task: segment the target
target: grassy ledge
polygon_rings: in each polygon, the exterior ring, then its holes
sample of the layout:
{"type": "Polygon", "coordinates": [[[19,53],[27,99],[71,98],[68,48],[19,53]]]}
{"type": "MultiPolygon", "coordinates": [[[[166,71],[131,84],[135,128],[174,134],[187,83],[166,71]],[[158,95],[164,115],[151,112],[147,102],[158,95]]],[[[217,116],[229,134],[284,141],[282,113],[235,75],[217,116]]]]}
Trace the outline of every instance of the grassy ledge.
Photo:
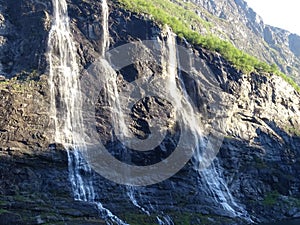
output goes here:
{"type": "Polygon", "coordinates": [[[184,38],[190,43],[194,45],[198,45],[206,49],[220,53],[228,61],[237,69],[246,74],[250,74],[252,72],[264,72],[270,74],[275,74],[283,78],[287,82],[294,87],[294,88],[300,94],[300,88],[293,79],[281,72],[275,64],[270,65],[238,49],[231,43],[210,34],[204,36],[193,30],[191,24],[197,24],[207,31],[209,31],[211,24],[202,19],[193,11],[175,4],[168,0],[118,0],[119,3],[126,9],[133,12],[148,14],[152,19],[161,24],[170,26],[172,29],[179,37],[184,38]]]}

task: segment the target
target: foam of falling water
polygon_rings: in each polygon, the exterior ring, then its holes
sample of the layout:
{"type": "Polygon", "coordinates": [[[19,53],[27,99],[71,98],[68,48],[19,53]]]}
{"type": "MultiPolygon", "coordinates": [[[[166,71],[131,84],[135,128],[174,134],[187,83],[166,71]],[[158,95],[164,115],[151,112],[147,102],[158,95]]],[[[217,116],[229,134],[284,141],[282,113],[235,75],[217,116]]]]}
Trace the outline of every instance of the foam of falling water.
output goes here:
{"type": "MultiPolygon", "coordinates": [[[[72,163],[75,162],[78,166],[82,164],[78,159],[77,148],[84,143],[83,140],[78,140],[75,129],[79,132],[83,132],[80,128],[81,120],[78,110],[81,105],[78,78],[78,66],[76,60],[74,43],[70,34],[69,19],[67,15],[67,5],[65,1],[53,0],[54,22],[50,32],[48,45],[49,47],[50,74],[49,79],[51,95],[51,114],[55,124],[55,141],[64,144],[68,151],[69,163],[69,167],[77,167],[72,163]],[[74,156],[72,156],[71,149],[74,149],[74,156]],[[74,94],[76,98],[72,98],[73,94],[74,94]]],[[[80,176],[71,168],[70,175],[73,187],[76,187],[78,182],[82,184],[82,179],[75,179],[80,176]]],[[[77,199],[87,199],[84,188],[79,185],[77,189],[83,189],[77,191],[75,195],[77,199]]]]}
{"type": "MultiPolygon", "coordinates": [[[[165,79],[166,80],[167,88],[167,89],[172,96],[172,100],[174,101],[176,105],[175,107],[179,108],[182,106],[181,103],[180,98],[178,98],[178,89],[177,89],[175,76],[177,73],[176,60],[177,62],[176,52],[176,48],[170,48],[171,46],[175,46],[175,37],[174,39],[170,38],[168,38],[168,45],[167,50],[172,53],[168,55],[174,56],[168,60],[170,61],[168,61],[163,60],[162,62],[164,70],[165,68],[164,75],[165,76],[169,78],[165,79]],[[168,74],[172,74],[171,78],[174,78],[170,80],[168,75],[168,74]]],[[[124,116],[120,107],[119,104],[114,104],[119,107],[118,108],[118,109],[113,111],[119,112],[118,113],[117,119],[115,126],[120,128],[117,129],[123,132],[121,135],[126,136],[129,132],[127,126],[126,127],[124,116]]],[[[136,191],[136,187],[131,186],[127,186],[127,194],[134,206],[138,208],[143,212],[149,216],[151,215],[150,211],[149,211],[140,205],[135,197],[136,191]]],[[[172,219],[168,216],[163,215],[161,220],[159,216],[156,217],[159,225],[173,225],[172,219]]],[[[166,50],[164,46],[162,46],[162,51],[166,50]]],[[[151,211],[155,211],[154,207],[151,211]]],[[[115,99],[118,100],[118,97],[115,99]]],[[[120,138],[120,133],[119,136],[120,138]]]]}
{"type": "MultiPolygon", "coordinates": [[[[150,211],[149,211],[140,205],[135,197],[135,192],[136,194],[135,187],[129,186],[127,188],[127,194],[133,204],[138,208],[144,213],[149,216],[151,215],[150,211]]],[[[162,216],[157,216],[156,218],[157,218],[158,225],[174,225],[174,223],[169,215],[164,215],[164,212],[162,216]],[[162,220],[161,218],[162,217],[162,220]]],[[[161,211],[160,213],[162,213],[161,211]]],[[[154,211],[154,208],[153,209],[154,211]]]]}
{"type": "MultiPolygon", "coordinates": [[[[192,130],[195,137],[201,137],[201,133],[198,127],[199,122],[195,116],[193,108],[190,104],[184,104],[184,102],[189,102],[186,92],[183,96],[181,89],[178,88],[177,83],[178,72],[177,71],[177,57],[176,40],[174,35],[168,27],[167,30],[167,38],[166,42],[161,43],[162,58],[161,65],[162,63],[163,73],[162,75],[165,82],[157,84],[159,88],[157,90],[165,90],[167,91],[173,106],[181,115],[182,122],[192,130]]],[[[133,187],[128,187],[127,194],[134,205],[140,209],[149,216],[150,212],[141,207],[134,196],[135,188],[133,187]]],[[[170,216],[166,215],[162,212],[160,212],[160,215],[156,217],[159,225],[172,225],[174,224],[170,216]]],[[[117,117],[122,118],[122,114],[117,117]]],[[[121,114],[121,110],[114,110],[120,112],[121,114]]],[[[151,211],[155,211],[154,207],[151,211]]],[[[124,131],[125,129],[121,129],[124,131]]]]}
{"type": "Polygon", "coordinates": [[[156,217],[159,225],[164,225],[164,223],[158,216],[156,217]]]}
{"type": "Polygon", "coordinates": [[[176,42],[176,38],[175,34],[171,31],[169,27],[167,27],[167,40],[165,44],[166,46],[165,50],[163,50],[163,55],[162,64],[165,69],[167,88],[172,99],[172,104],[175,109],[180,112],[182,116],[181,118],[183,123],[192,131],[193,135],[201,140],[202,137],[201,130],[199,127],[200,124],[192,106],[190,103],[190,100],[187,94],[185,89],[179,89],[177,84],[178,72],[178,63],[176,42]]]}
{"type": "MultiPolygon", "coordinates": [[[[54,21],[49,38],[49,54],[50,70],[49,81],[52,100],[50,110],[55,127],[55,138],[56,142],[62,143],[68,151],[69,167],[69,174],[74,194],[76,200],[91,202],[96,204],[101,214],[110,224],[114,223],[121,224],[126,224],[115,216],[100,203],[95,202],[95,194],[92,181],[92,172],[90,167],[82,157],[80,152],[86,150],[81,110],[82,106],[79,79],[79,70],[76,58],[76,50],[74,42],[71,36],[69,18],[67,12],[67,5],[65,0],[53,0],[54,17],[54,21]],[[85,176],[82,176],[82,171],[84,171],[85,176]]],[[[178,78],[177,65],[177,53],[175,35],[169,30],[166,44],[167,56],[163,64],[165,71],[167,88],[172,98],[174,106],[177,110],[181,110],[183,122],[188,125],[198,143],[202,143],[202,136],[199,127],[199,122],[194,115],[193,107],[189,104],[182,105],[182,99],[189,103],[189,98],[185,90],[181,93],[177,87],[176,80],[178,78]]],[[[201,172],[204,177],[209,188],[216,201],[221,203],[224,208],[236,215],[239,215],[232,207],[238,208],[238,206],[234,201],[224,181],[214,168],[205,170],[201,172]]],[[[123,131],[123,135],[126,135],[127,129],[122,116],[115,75],[110,91],[114,100],[114,122],[119,131],[123,131]]],[[[107,2],[102,0],[103,18],[103,24],[102,57],[109,44],[108,21],[108,9],[107,2]]],[[[140,206],[134,196],[133,191],[128,191],[129,197],[135,206],[139,208],[147,214],[151,214],[146,210],[140,206]]],[[[158,222],[165,224],[172,224],[170,217],[164,216],[162,221],[158,216],[158,222]]]]}
{"type": "Polygon", "coordinates": [[[121,225],[130,225],[128,224],[127,224],[123,221],[113,214],[112,213],[112,212],[105,208],[103,206],[100,202],[95,202],[96,205],[98,210],[99,210],[101,217],[107,221],[105,222],[109,225],[116,225],[114,224],[121,225]]]}
{"type": "MultiPolygon", "coordinates": [[[[95,201],[95,193],[92,181],[93,174],[91,169],[87,162],[82,157],[81,152],[86,151],[85,136],[83,127],[82,110],[82,99],[79,78],[79,68],[76,59],[76,48],[71,33],[66,0],[52,0],[54,18],[52,27],[50,32],[48,45],[49,49],[49,59],[50,67],[49,82],[51,98],[51,105],[50,109],[51,117],[55,127],[55,141],[64,145],[67,150],[68,156],[69,177],[71,182],[75,200],[84,201],[96,204],[100,213],[106,220],[108,224],[115,224],[124,225],[126,224],[114,215],[100,203],[95,201]]],[[[108,17],[108,9],[106,1],[103,1],[104,18],[108,17]]],[[[108,42],[106,41],[108,33],[106,33],[103,41],[105,47],[108,42]]],[[[107,28],[107,18],[104,22],[107,28]]]]}
{"type": "Polygon", "coordinates": [[[198,171],[202,178],[205,180],[208,191],[209,189],[209,194],[212,195],[216,203],[221,204],[222,207],[234,216],[244,217],[243,216],[242,212],[245,210],[241,208],[234,200],[228,188],[226,183],[219,172],[216,169],[215,165],[213,163],[210,168],[207,168],[200,171],[198,171]]]}
{"type": "MultiPolygon", "coordinates": [[[[244,208],[236,203],[232,195],[231,194],[229,189],[219,170],[217,169],[220,169],[217,164],[217,161],[216,161],[208,168],[198,171],[202,178],[205,180],[207,189],[210,190],[208,194],[212,195],[216,203],[221,204],[222,207],[228,212],[232,215],[236,217],[239,217],[246,220],[246,221],[253,222],[248,213],[244,208]]],[[[197,157],[196,160],[197,162],[197,157]]]]}

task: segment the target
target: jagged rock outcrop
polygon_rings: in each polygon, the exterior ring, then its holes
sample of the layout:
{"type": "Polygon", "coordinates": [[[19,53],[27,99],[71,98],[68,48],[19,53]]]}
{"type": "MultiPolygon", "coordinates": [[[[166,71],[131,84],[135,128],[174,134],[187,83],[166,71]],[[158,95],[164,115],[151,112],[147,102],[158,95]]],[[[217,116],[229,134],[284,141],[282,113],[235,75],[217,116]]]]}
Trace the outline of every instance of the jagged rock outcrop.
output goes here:
{"type": "Polygon", "coordinates": [[[196,11],[200,16],[213,24],[212,28],[210,30],[212,33],[224,39],[229,40],[237,47],[252,55],[256,56],[261,59],[270,63],[274,63],[278,65],[284,73],[286,73],[295,79],[299,84],[300,80],[299,76],[300,72],[299,67],[300,63],[299,52],[299,36],[288,31],[275,27],[264,24],[262,18],[248,6],[244,0],[231,0],[227,1],[204,0],[190,0],[200,6],[198,9],[196,6],[196,11]]]}
{"type": "MultiPolygon", "coordinates": [[[[255,74],[245,75],[235,69],[219,55],[197,47],[193,51],[212,73],[221,91],[216,97],[229,94],[232,106],[227,113],[232,115],[227,121],[224,141],[219,153],[216,165],[220,176],[224,179],[237,202],[245,207],[255,222],[299,217],[300,185],[299,173],[300,169],[300,112],[300,95],[289,85],[279,77],[266,74],[255,74]]],[[[45,75],[39,78],[25,74],[18,79],[28,79],[25,83],[20,81],[0,81],[0,166],[0,224],[104,224],[96,209],[95,205],[83,202],[74,201],[68,176],[67,153],[59,144],[52,143],[52,124],[48,114],[49,106],[49,94],[45,75]]],[[[167,212],[177,224],[189,223],[194,224],[208,223],[213,224],[243,224],[240,219],[232,217],[213,197],[201,176],[190,161],[185,167],[170,179],[152,186],[136,188],[135,197],[139,205],[148,210],[167,212]]],[[[83,77],[86,73],[85,70],[98,58],[101,47],[100,39],[102,34],[98,32],[101,25],[101,6],[99,2],[90,0],[82,1],[73,0],[68,2],[73,34],[77,43],[78,55],[83,77]]],[[[162,43],[167,38],[162,28],[146,17],[128,12],[118,7],[117,2],[111,2],[109,19],[111,40],[111,48],[135,41],[147,39],[157,39],[162,43]]],[[[127,187],[113,183],[95,173],[93,180],[97,195],[96,199],[121,218],[132,224],[149,224],[157,222],[155,216],[147,216],[129,200],[127,187]]],[[[25,48],[27,55],[36,55],[37,61],[27,58],[21,60],[18,52],[10,59],[13,63],[11,67],[4,66],[4,71],[11,73],[21,70],[30,71],[34,69],[46,68],[45,56],[48,31],[44,26],[39,26],[38,35],[28,41],[20,42],[10,42],[16,49],[25,48]],[[39,60],[43,61],[43,66],[37,68],[39,60]]],[[[19,20],[10,14],[14,7],[20,9],[18,13],[26,11],[31,17],[33,27],[51,14],[51,5],[35,1],[14,1],[14,3],[1,2],[3,16],[11,23],[17,40],[24,38],[27,23],[12,24],[19,20]]],[[[162,67],[146,62],[148,55],[143,55],[138,62],[117,72],[124,82],[146,76],[159,76],[162,72],[162,67]]],[[[207,117],[213,116],[212,99],[205,96],[212,91],[194,81],[192,77],[185,74],[183,79],[187,90],[197,106],[204,109],[207,117]]],[[[170,109],[169,104],[157,98],[145,99],[135,106],[133,121],[152,111],[156,115],[162,115],[169,119],[165,109],[170,109]]],[[[131,130],[142,136],[148,134],[144,119],[141,124],[135,123],[131,130]]],[[[101,134],[105,136],[106,126],[101,118],[108,118],[104,110],[98,110],[96,114],[100,118],[101,134]]],[[[119,91],[122,91],[124,84],[120,78],[119,91]]],[[[191,48],[184,43],[177,39],[178,44],[191,48]]],[[[257,32],[264,31],[258,28],[257,32]]]]}

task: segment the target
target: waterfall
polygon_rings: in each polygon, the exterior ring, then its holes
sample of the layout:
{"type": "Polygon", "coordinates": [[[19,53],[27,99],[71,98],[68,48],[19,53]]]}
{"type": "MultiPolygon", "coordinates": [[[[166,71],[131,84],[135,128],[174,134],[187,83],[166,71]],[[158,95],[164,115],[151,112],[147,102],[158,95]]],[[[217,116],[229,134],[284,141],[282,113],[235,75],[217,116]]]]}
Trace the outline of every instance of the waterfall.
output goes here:
{"type": "Polygon", "coordinates": [[[109,12],[109,8],[107,2],[107,0],[102,0],[102,31],[103,29],[102,36],[102,43],[101,56],[103,56],[104,58],[105,53],[109,47],[110,42],[109,39],[109,29],[108,24],[109,12]]]}
{"type": "MultiPolygon", "coordinates": [[[[75,200],[90,202],[96,205],[102,218],[106,220],[108,224],[126,224],[114,215],[99,202],[95,201],[96,195],[93,185],[93,172],[90,166],[83,158],[81,153],[87,150],[82,114],[82,102],[81,89],[79,79],[79,68],[76,57],[76,48],[75,43],[71,34],[70,23],[67,10],[67,4],[65,0],[52,0],[53,6],[53,22],[49,37],[48,47],[49,49],[49,83],[51,98],[51,105],[50,109],[51,119],[55,128],[55,141],[64,145],[67,150],[68,158],[69,178],[71,182],[75,200]]],[[[235,216],[244,216],[246,213],[234,200],[220,172],[220,167],[214,164],[207,169],[201,170],[197,167],[201,159],[200,150],[205,144],[202,132],[202,124],[190,102],[191,101],[184,86],[181,75],[178,71],[179,66],[177,52],[176,41],[176,37],[168,28],[166,42],[162,45],[163,58],[162,56],[163,75],[165,82],[161,87],[162,89],[166,88],[171,98],[173,106],[176,110],[180,112],[180,118],[184,125],[188,127],[192,134],[191,139],[195,139],[186,145],[196,148],[194,162],[196,169],[204,181],[210,195],[212,195],[216,202],[221,204],[223,208],[235,216]]],[[[114,73],[108,86],[107,90],[111,96],[113,109],[113,121],[117,136],[121,140],[126,140],[125,137],[130,134],[125,123],[126,118],[123,114],[117,88],[117,77],[114,73]]],[[[108,6],[106,0],[102,0],[103,27],[101,55],[104,57],[105,52],[109,45],[108,16],[108,6]]],[[[135,198],[135,189],[128,186],[127,191],[128,196],[134,205],[148,215],[151,213],[140,205],[135,198]]],[[[157,220],[159,224],[174,224],[169,216],[163,214],[162,219],[158,216],[157,220]]]]}
{"type": "MultiPolygon", "coordinates": [[[[159,86],[158,90],[165,90],[168,94],[173,106],[178,113],[179,111],[181,121],[186,128],[187,126],[191,133],[190,140],[184,140],[186,148],[195,148],[196,153],[194,157],[197,161],[195,165],[201,161],[201,148],[205,147],[204,134],[202,134],[202,130],[204,130],[203,122],[192,105],[191,100],[184,85],[179,69],[180,65],[179,58],[177,54],[176,36],[168,26],[165,33],[165,40],[162,41],[161,46],[161,64],[163,69],[162,74],[163,81],[159,86]]],[[[231,204],[237,207],[237,205],[234,201],[228,189],[226,184],[219,174],[216,174],[216,170],[212,169],[207,169],[203,171],[199,169],[199,176],[204,177],[209,194],[215,199],[216,203],[220,203],[224,209],[230,212],[234,216],[238,215],[231,206],[231,204]]],[[[134,205],[148,215],[152,214],[152,210],[150,212],[140,205],[135,197],[136,187],[127,187],[127,194],[134,205]]],[[[160,211],[160,215],[156,217],[159,225],[170,225],[174,224],[170,216],[166,215],[160,211]]],[[[121,111],[119,111],[119,118],[122,118],[121,111]]],[[[126,130],[125,128],[120,130],[126,130]]],[[[119,122],[123,120],[119,120],[119,122]]]]}
{"type": "Polygon", "coordinates": [[[163,216],[163,219],[161,219],[161,218],[157,216],[156,218],[158,222],[158,225],[174,225],[174,223],[170,217],[171,216],[163,216]]]}
{"type": "Polygon", "coordinates": [[[135,197],[135,192],[136,194],[135,188],[132,186],[128,186],[127,189],[127,194],[134,206],[135,206],[141,210],[141,211],[149,216],[150,216],[150,212],[148,210],[141,206],[139,204],[135,197]]]}
{"type": "Polygon", "coordinates": [[[194,166],[200,177],[203,179],[209,194],[214,198],[215,202],[219,204],[234,217],[239,217],[250,220],[248,214],[245,209],[237,204],[232,196],[226,183],[222,177],[220,165],[217,170],[217,159],[212,162],[210,166],[204,169],[200,166],[205,160],[201,152],[203,147],[206,147],[211,144],[204,140],[201,131],[204,128],[200,119],[195,116],[199,112],[195,112],[190,99],[188,95],[181,76],[179,58],[177,54],[176,37],[174,33],[167,27],[166,33],[167,38],[166,42],[167,54],[166,60],[163,64],[168,79],[167,80],[168,88],[174,100],[176,109],[182,111],[183,118],[183,122],[188,125],[190,130],[193,134],[195,146],[195,153],[193,158],[194,166]],[[178,92],[178,88],[176,86],[176,79],[178,79],[181,84],[181,93],[178,92]],[[185,103],[186,101],[185,107],[181,107],[181,103],[177,100],[183,97],[185,103]]]}
{"type": "Polygon", "coordinates": [[[71,33],[66,1],[57,0],[53,0],[54,21],[49,36],[49,58],[50,68],[49,79],[51,98],[51,106],[50,111],[55,127],[55,141],[64,145],[68,152],[69,171],[69,175],[73,190],[75,199],[85,201],[90,201],[95,198],[91,178],[86,179],[80,175],[80,170],[91,175],[91,169],[80,155],[80,150],[83,151],[86,149],[81,111],[82,105],[79,78],[79,68],[76,59],[76,48],[71,33]]]}
{"type": "MultiPolygon", "coordinates": [[[[75,43],[71,34],[70,23],[67,8],[67,4],[65,0],[52,0],[53,8],[53,22],[49,37],[48,45],[49,51],[49,82],[51,99],[50,112],[51,118],[55,128],[55,142],[63,144],[67,151],[68,155],[68,162],[69,176],[75,200],[89,202],[96,205],[102,218],[106,220],[108,224],[126,224],[114,215],[100,203],[95,201],[95,193],[92,180],[93,173],[89,165],[82,156],[81,152],[86,151],[87,147],[85,141],[85,135],[82,114],[82,99],[79,78],[79,68],[76,57],[76,50],[75,43]]],[[[107,23],[108,11],[107,1],[103,1],[103,28],[104,32],[103,39],[103,48],[102,53],[104,56],[104,50],[108,45],[108,27],[107,23]]]]}

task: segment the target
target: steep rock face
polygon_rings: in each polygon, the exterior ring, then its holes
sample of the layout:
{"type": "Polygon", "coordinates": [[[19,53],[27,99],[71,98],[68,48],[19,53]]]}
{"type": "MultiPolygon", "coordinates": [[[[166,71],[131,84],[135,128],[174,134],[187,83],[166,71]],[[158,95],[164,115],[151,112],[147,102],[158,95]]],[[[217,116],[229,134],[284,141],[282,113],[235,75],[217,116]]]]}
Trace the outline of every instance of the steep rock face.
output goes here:
{"type": "Polygon", "coordinates": [[[292,52],[298,57],[300,57],[300,48],[299,44],[300,42],[300,38],[299,36],[295,34],[291,34],[290,36],[289,34],[289,45],[291,49],[292,52]]]}
{"type": "Polygon", "coordinates": [[[25,147],[45,147],[49,136],[44,134],[50,134],[50,125],[47,104],[48,99],[46,94],[47,90],[45,80],[42,82],[29,81],[25,84],[21,84],[16,81],[6,82],[1,82],[1,107],[3,107],[1,111],[1,143],[3,147],[13,147],[24,150],[30,150],[25,147]],[[6,111],[4,107],[8,107],[6,111]],[[35,106],[40,105],[40,108],[35,106]]]}
{"type": "Polygon", "coordinates": [[[50,28],[50,16],[46,10],[47,7],[50,7],[50,2],[35,1],[23,1],[0,1],[0,8],[0,65],[2,65],[1,74],[7,77],[11,77],[24,71],[32,72],[33,71],[44,72],[46,68],[46,59],[44,55],[47,45],[47,33],[50,28]]]}
{"type": "Polygon", "coordinates": [[[228,127],[227,132],[228,137],[226,138],[220,151],[221,164],[225,170],[224,175],[228,180],[230,189],[242,202],[246,204],[249,212],[255,212],[258,218],[272,220],[272,215],[277,213],[285,216],[294,214],[293,209],[298,208],[296,199],[299,198],[299,179],[293,173],[299,170],[299,128],[299,94],[294,91],[291,87],[283,83],[281,79],[275,76],[267,76],[255,74],[251,74],[251,76],[242,76],[232,84],[231,78],[227,81],[231,87],[236,87],[236,81],[240,85],[238,89],[231,90],[236,98],[236,108],[233,108],[233,116],[228,127]],[[278,200],[273,202],[267,202],[272,198],[278,200]],[[271,193],[275,193],[275,198],[271,193]]]}
{"type": "MultiPolygon", "coordinates": [[[[243,205],[255,221],[268,221],[299,216],[300,183],[299,176],[300,169],[299,106],[300,95],[279,77],[260,74],[243,75],[230,66],[221,56],[200,49],[192,49],[199,59],[203,60],[205,67],[212,71],[214,78],[222,92],[216,94],[216,98],[229,94],[233,107],[225,114],[232,114],[226,125],[224,142],[220,150],[216,164],[220,177],[225,180],[236,201],[243,205]]],[[[94,205],[73,200],[71,187],[68,177],[66,152],[62,147],[52,142],[52,126],[48,116],[49,100],[46,79],[42,77],[40,82],[20,85],[1,83],[1,117],[0,132],[1,142],[0,192],[0,224],[34,224],[49,223],[56,224],[60,222],[66,224],[99,224],[103,223],[94,205]]],[[[134,189],[134,196],[138,204],[155,215],[159,210],[170,214],[177,225],[183,223],[183,219],[189,223],[196,221],[196,224],[208,222],[216,224],[242,224],[241,220],[234,218],[216,201],[206,184],[204,175],[199,175],[190,161],[184,168],[170,179],[155,185],[134,189]]],[[[74,0],[68,2],[73,34],[77,43],[78,55],[82,71],[82,76],[86,75],[85,69],[98,58],[101,47],[101,35],[98,31],[101,24],[101,5],[96,1],[80,1],[74,0]]],[[[162,28],[146,18],[118,8],[114,1],[110,6],[110,23],[111,48],[135,41],[147,39],[157,39],[161,45],[167,37],[162,28]]],[[[145,214],[130,201],[128,187],[116,184],[107,180],[95,172],[93,180],[97,195],[96,199],[113,212],[131,224],[148,224],[155,223],[156,219],[145,214]]],[[[160,76],[163,69],[159,66],[148,63],[150,55],[136,55],[139,61],[119,71],[120,80],[118,86],[120,92],[124,91],[124,82],[147,76],[160,76]]],[[[183,79],[188,93],[198,107],[205,109],[206,117],[214,117],[213,107],[214,98],[208,98],[206,94],[212,92],[206,87],[196,82],[187,74],[183,79]]],[[[151,112],[157,117],[170,108],[168,103],[153,98],[144,100],[135,106],[133,121],[151,112]]],[[[95,115],[99,117],[100,137],[106,138],[107,126],[102,119],[108,116],[104,110],[98,110],[95,115]]],[[[143,122],[141,127],[138,123],[131,130],[142,137],[147,134],[147,127],[143,122]]],[[[34,10],[41,3],[25,1],[34,10]]],[[[120,155],[115,144],[111,150],[116,157],[120,155]]],[[[36,15],[33,19],[40,21],[45,13],[36,15]]],[[[46,46],[42,46],[44,50],[39,57],[44,58],[46,46]]],[[[51,5],[46,10],[47,14],[51,15],[51,5]]],[[[30,55],[34,53],[36,48],[31,48],[30,55]]],[[[177,39],[178,44],[184,45],[181,41],[177,39]]],[[[140,43],[140,48],[147,48],[140,43]]],[[[24,1],[15,3],[23,5],[24,1]]],[[[167,157],[162,154],[159,159],[167,157]]],[[[47,36],[46,30],[42,35],[47,36]]],[[[47,43],[45,38],[42,43],[47,43]]]]}
{"type": "Polygon", "coordinates": [[[276,64],[280,67],[282,71],[293,77],[299,84],[299,65],[300,61],[299,56],[299,36],[291,33],[285,30],[264,24],[264,23],[260,16],[251,9],[244,0],[217,1],[211,0],[190,0],[200,6],[198,12],[201,16],[214,25],[212,31],[216,35],[231,41],[237,47],[267,62],[276,64]],[[208,10],[210,14],[206,14],[208,10]]]}
{"type": "Polygon", "coordinates": [[[23,82],[10,80],[0,83],[1,102],[0,111],[0,159],[1,163],[0,168],[0,224],[41,224],[49,222],[56,224],[64,221],[65,224],[86,224],[86,218],[95,220],[89,224],[100,224],[104,221],[98,218],[98,213],[95,207],[85,203],[74,202],[72,194],[71,185],[69,182],[67,155],[65,150],[60,146],[56,146],[51,143],[53,132],[53,127],[50,123],[49,110],[49,91],[46,78],[42,76],[40,81],[29,81],[23,82]]]}

